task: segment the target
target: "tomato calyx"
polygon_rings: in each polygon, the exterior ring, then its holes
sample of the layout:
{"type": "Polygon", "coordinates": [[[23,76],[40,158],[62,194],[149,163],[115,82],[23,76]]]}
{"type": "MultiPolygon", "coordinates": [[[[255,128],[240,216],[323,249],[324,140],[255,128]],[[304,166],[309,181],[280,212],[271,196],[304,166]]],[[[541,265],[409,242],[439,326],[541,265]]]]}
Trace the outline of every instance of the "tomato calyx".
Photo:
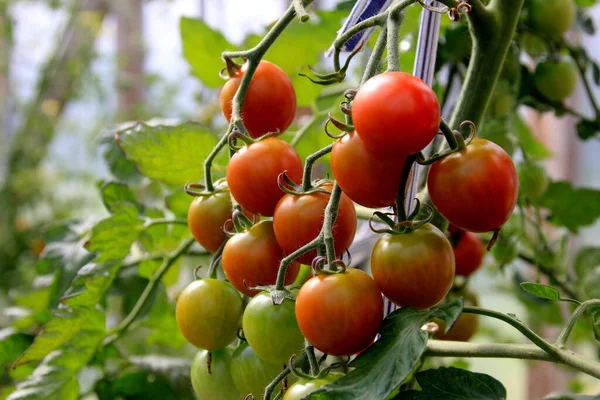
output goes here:
{"type": "Polygon", "coordinates": [[[223,56],[223,58],[226,64],[226,66],[221,69],[219,73],[220,76],[224,79],[228,79],[232,77],[237,76],[242,68],[242,66],[234,62],[233,59],[227,56],[223,56]]]}
{"type": "Polygon", "coordinates": [[[184,191],[189,195],[193,197],[208,197],[213,195],[227,190],[228,189],[226,180],[224,178],[217,180],[214,184],[214,191],[206,191],[206,186],[202,184],[198,183],[186,183],[184,187],[184,191]]]}
{"type": "MultiPolygon", "coordinates": [[[[315,79],[305,74],[301,73],[297,74],[308,79],[313,83],[321,85],[328,85],[342,82],[345,79],[347,70],[353,57],[357,54],[362,50],[364,44],[364,40],[359,43],[356,49],[351,52],[347,58],[343,66],[337,71],[330,73],[323,74],[318,72],[308,65],[308,68],[310,71],[317,79],[315,79]]],[[[336,51],[336,57],[340,58],[339,57],[339,51],[336,51]]]]}
{"type": "Polygon", "coordinates": [[[313,261],[311,267],[313,270],[315,275],[328,275],[341,274],[345,273],[349,266],[342,259],[337,259],[327,263],[327,257],[323,256],[317,256],[313,261]],[[329,268],[324,268],[327,266],[329,268]]]}
{"type": "Polygon", "coordinates": [[[434,213],[434,209],[427,204],[421,204],[420,199],[415,199],[416,203],[415,210],[406,218],[408,220],[396,222],[390,216],[396,215],[392,213],[385,213],[378,211],[374,213],[372,218],[369,219],[369,226],[374,233],[403,234],[410,233],[428,223],[433,219],[434,213]],[[375,217],[386,224],[388,228],[378,228],[373,225],[375,217]],[[425,215],[420,217],[422,219],[417,219],[420,215],[423,208],[425,211],[425,215]]]}
{"type": "Polygon", "coordinates": [[[350,360],[350,356],[346,356],[345,360],[334,363],[320,370],[317,375],[314,376],[303,372],[296,367],[294,363],[297,356],[294,353],[290,358],[288,362],[288,366],[290,373],[297,377],[297,378],[309,381],[326,378],[333,369],[343,368],[345,372],[347,370],[347,366],[350,360]]]}
{"type": "Polygon", "coordinates": [[[228,138],[228,145],[230,149],[237,152],[245,146],[253,144],[266,139],[279,136],[281,132],[277,131],[267,133],[255,139],[244,133],[239,130],[234,129],[229,133],[228,138]],[[241,141],[245,144],[241,145],[237,144],[237,140],[241,141]]]}
{"type": "Polygon", "coordinates": [[[452,130],[442,119],[440,122],[440,131],[445,137],[449,145],[449,149],[440,153],[436,153],[426,158],[422,152],[418,152],[416,156],[416,162],[421,165],[430,165],[443,158],[451,154],[464,150],[477,135],[477,129],[474,123],[468,120],[464,121],[459,125],[459,129],[469,126],[469,133],[465,138],[460,130],[452,130]]]}
{"type": "Polygon", "coordinates": [[[441,14],[448,14],[449,18],[453,21],[459,21],[461,17],[461,13],[465,14],[470,12],[472,7],[467,1],[457,1],[457,5],[453,7],[449,7],[444,5],[440,6],[432,6],[427,4],[422,0],[417,0],[420,5],[425,9],[429,11],[441,14]]]}
{"type": "MultiPolygon", "coordinates": [[[[340,139],[348,133],[354,131],[354,126],[342,122],[335,119],[329,112],[328,118],[325,123],[324,130],[326,135],[333,139],[340,139]],[[338,129],[343,133],[335,134],[329,131],[329,127],[330,122],[338,129]]],[[[346,110],[350,110],[343,106],[344,102],[339,109],[346,110]]]]}
{"type": "Polygon", "coordinates": [[[315,181],[307,187],[302,186],[297,184],[287,176],[287,171],[283,171],[277,178],[277,182],[279,187],[284,193],[289,194],[295,196],[300,196],[319,192],[331,195],[331,192],[321,187],[323,185],[332,182],[329,180],[323,179],[315,181]]]}

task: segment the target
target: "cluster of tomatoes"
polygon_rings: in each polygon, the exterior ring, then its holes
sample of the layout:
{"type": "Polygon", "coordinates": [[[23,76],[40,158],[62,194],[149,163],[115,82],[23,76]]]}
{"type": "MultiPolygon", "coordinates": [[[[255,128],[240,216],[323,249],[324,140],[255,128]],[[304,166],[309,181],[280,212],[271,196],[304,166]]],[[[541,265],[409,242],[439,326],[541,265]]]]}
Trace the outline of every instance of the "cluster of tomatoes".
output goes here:
{"type": "MultiPolygon", "coordinates": [[[[373,342],[381,326],[383,314],[383,294],[398,305],[426,309],[440,303],[452,288],[455,273],[468,276],[481,265],[484,252],[482,244],[473,232],[497,231],[510,216],[517,197],[517,175],[510,157],[497,145],[482,139],[476,139],[433,164],[428,177],[428,188],[433,203],[440,213],[455,226],[448,237],[431,223],[411,221],[395,225],[375,243],[371,259],[372,277],[359,269],[348,268],[339,260],[330,263],[331,270],[323,270],[324,257],[318,257],[316,247],[300,255],[285,268],[285,284],[290,286],[296,280],[300,265],[314,263],[316,274],[303,284],[297,292],[275,304],[269,291],[256,290],[276,283],[282,259],[316,239],[320,235],[333,184],[324,180],[300,187],[303,176],[302,161],[292,146],[269,132],[284,132],[294,117],[296,101],[293,86],[283,71],[269,62],[261,61],[249,85],[242,111],[242,119],[250,136],[231,158],[225,180],[216,183],[214,192],[196,198],[190,205],[188,223],[194,237],[207,251],[222,252],[221,264],[228,281],[209,278],[193,281],[179,296],[175,313],[179,328],[188,341],[202,349],[193,362],[192,383],[200,398],[238,399],[251,393],[257,398],[293,355],[301,353],[307,341],[319,351],[333,356],[348,356],[362,351],[373,342]],[[234,351],[228,347],[239,333],[240,321],[243,334],[240,346],[234,351]],[[243,211],[233,211],[232,196],[243,211]],[[241,293],[251,298],[245,308],[241,293]]],[[[424,149],[439,131],[440,108],[434,92],[418,78],[402,72],[386,72],[370,79],[357,91],[352,103],[351,114],[355,130],[340,138],[332,147],[331,166],[334,177],[342,191],[332,233],[336,257],[340,255],[352,244],[357,224],[354,202],[371,208],[394,206],[408,156],[424,149]]],[[[339,376],[297,381],[285,394],[285,400],[301,398],[339,376]]],[[[227,118],[231,118],[231,103],[245,71],[241,67],[226,84],[221,93],[222,110],[227,118]]],[[[475,323],[462,321],[470,327],[475,323]]]]}

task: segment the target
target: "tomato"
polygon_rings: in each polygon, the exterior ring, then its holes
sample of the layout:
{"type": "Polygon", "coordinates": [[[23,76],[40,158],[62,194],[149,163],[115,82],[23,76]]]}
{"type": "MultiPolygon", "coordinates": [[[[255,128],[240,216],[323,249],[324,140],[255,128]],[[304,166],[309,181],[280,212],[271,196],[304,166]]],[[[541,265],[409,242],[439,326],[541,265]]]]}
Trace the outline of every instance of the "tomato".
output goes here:
{"type": "MultiPolygon", "coordinates": [[[[275,235],[278,242],[286,254],[289,254],[315,239],[321,230],[324,218],[324,212],[330,198],[329,194],[318,192],[297,196],[289,194],[284,195],[277,205],[273,218],[275,235]]],[[[356,212],[353,202],[342,192],[339,205],[338,215],[333,227],[334,246],[336,255],[341,255],[352,243],[356,231],[357,221],[356,212]]],[[[317,254],[316,249],[296,258],[301,263],[310,265],[317,254]]],[[[328,183],[320,186],[327,190],[332,190],[332,185],[328,183]]]]}
{"type": "Polygon", "coordinates": [[[518,241],[517,237],[508,237],[501,233],[499,238],[493,247],[491,251],[492,254],[500,266],[506,265],[512,262],[518,255],[518,241]]]}
{"type": "Polygon", "coordinates": [[[545,193],[549,184],[549,178],[544,168],[539,164],[532,162],[524,162],[518,165],[517,170],[521,195],[525,196],[533,200],[537,199],[545,193]]]}
{"type": "MultiPolygon", "coordinates": [[[[263,60],[259,64],[250,82],[242,109],[242,120],[250,136],[256,138],[270,132],[284,132],[290,125],[295,117],[296,109],[296,95],[291,81],[284,71],[274,64],[263,60]]],[[[232,101],[247,68],[247,64],[244,64],[238,73],[227,81],[220,94],[220,105],[224,116],[230,121],[232,113],[232,101]]]]}
{"type": "Polygon", "coordinates": [[[429,193],[432,202],[440,214],[452,224],[464,230],[475,232],[485,232],[499,230],[510,216],[517,200],[518,194],[518,181],[515,167],[509,155],[499,146],[485,139],[475,138],[465,149],[451,154],[436,162],[430,168],[427,181],[429,193]]]}
{"type": "Polygon", "coordinates": [[[358,91],[352,105],[352,117],[356,131],[363,141],[365,146],[374,154],[379,157],[404,156],[418,152],[428,145],[436,134],[440,123],[440,107],[434,92],[428,85],[418,78],[410,74],[402,72],[386,72],[370,78],[358,91]]]}
{"type": "Polygon", "coordinates": [[[188,212],[187,219],[189,228],[196,241],[204,248],[208,251],[213,253],[217,251],[225,240],[226,236],[222,229],[225,223],[231,218],[232,210],[232,204],[229,190],[221,189],[209,196],[197,196],[191,203],[188,212]]]}
{"type": "Polygon", "coordinates": [[[224,348],[211,352],[210,373],[208,371],[208,356],[209,352],[205,349],[198,352],[193,361],[191,369],[191,381],[194,389],[200,400],[241,400],[243,397],[234,384],[230,370],[232,362],[232,349],[228,348],[224,348]]]}
{"type": "Polygon", "coordinates": [[[353,268],[342,273],[318,275],[312,278],[302,286],[297,296],[296,303],[296,316],[301,332],[315,348],[325,353],[338,356],[355,354],[370,345],[377,334],[382,323],[383,311],[383,299],[381,293],[372,278],[364,272],[353,268]]]}
{"type": "Polygon", "coordinates": [[[302,178],[302,161],[292,146],[283,140],[276,138],[268,138],[242,148],[232,157],[227,168],[227,180],[232,194],[242,207],[252,213],[271,217],[278,202],[285,193],[278,187],[277,178],[282,172],[287,171],[287,177],[298,183],[302,178]]]}
{"type": "Polygon", "coordinates": [[[317,378],[309,380],[307,379],[301,379],[297,382],[288,388],[284,395],[283,400],[299,400],[303,399],[310,394],[314,392],[321,387],[338,379],[344,376],[344,373],[333,372],[329,372],[329,374],[322,378],[317,378]]]}
{"type": "MultiPolygon", "coordinates": [[[[444,332],[445,328],[445,323],[437,318],[433,320],[439,325],[439,330],[435,333],[434,337],[441,340],[460,341],[467,341],[471,339],[479,328],[479,315],[468,313],[462,313],[457,320],[449,332],[445,334],[444,332]]],[[[478,306],[476,294],[471,292],[466,292],[464,295],[464,306],[478,306]]]]}
{"type": "Polygon", "coordinates": [[[429,223],[409,233],[401,234],[384,234],[376,243],[371,254],[371,269],[375,282],[383,294],[390,300],[400,306],[410,306],[420,309],[430,308],[442,301],[452,286],[455,270],[453,250],[451,244],[441,231],[429,223]]]}
{"type": "Polygon", "coordinates": [[[577,83],[578,75],[574,62],[569,57],[563,57],[559,60],[555,60],[549,59],[539,63],[534,71],[533,80],[536,87],[543,96],[552,101],[559,102],[570,96],[574,91],[577,83]]]}
{"type": "Polygon", "coordinates": [[[406,160],[404,156],[382,159],[375,156],[366,149],[359,135],[354,132],[351,132],[335,142],[331,154],[331,166],[334,177],[346,195],[355,202],[366,207],[377,208],[385,207],[394,205],[398,188],[400,184],[403,167],[406,160]]]}
{"type": "Polygon", "coordinates": [[[235,339],[243,309],[241,296],[229,283],[215,279],[208,278],[194,281],[187,286],[180,294],[176,305],[176,318],[178,326],[182,334],[189,342],[198,347],[209,351],[225,347],[235,339]]]}
{"type": "MultiPolygon", "coordinates": [[[[250,288],[260,285],[262,286],[275,284],[281,260],[284,256],[283,251],[279,246],[274,234],[272,221],[262,221],[246,230],[231,237],[224,247],[222,257],[223,271],[232,285],[239,291],[251,297],[259,292],[250,288]]],[[[292,284],[298,275],[299,263],[292,263],[287,268],[285,281],[286,285],[292,284]]]]}
{"type": "Polygon", "coordinates": [[[268,292],[262,292],[253,298],[248,304],[244,313],[242,322],[244,333],[249,344],[259,357],[266,361],[283,365],[287,363],[293,354],[299,355],[302,351],[304,346],[304,338],[298,326],[295,315],[295,302],[286,298],[280,305],[274,305],[268,292]]]}
{"type": "Polygon", "coordinates": [[[531,0],[529,4],[529,24],[538,34],[549,37],[553,39],[559,39],[572,25],[575,21],[576,17],[576,6],[574,0],[531,0]]]}
{"type": "Polygon", "coordinates": [[[453,241],[453,247],[455,262],[455,275],[469,276],[474,272],[479,269],[483,261],[485,253],[485,249],[483,244],[477,235],[473,233],[451,228],[450,230],[451,236],[451,241],[453,241]]]}
{"type": "Polygon", "coordinates": [[[231,368],[231,374],[236,387],[244,396],[250,393],[254,395],[256,399],[261,399],[264,394],[264,390],[269,383],[282,371],[282,366],[278,364],[270,363],[260,358],[247,343],[242,342],[233,353],[231,368]]]}

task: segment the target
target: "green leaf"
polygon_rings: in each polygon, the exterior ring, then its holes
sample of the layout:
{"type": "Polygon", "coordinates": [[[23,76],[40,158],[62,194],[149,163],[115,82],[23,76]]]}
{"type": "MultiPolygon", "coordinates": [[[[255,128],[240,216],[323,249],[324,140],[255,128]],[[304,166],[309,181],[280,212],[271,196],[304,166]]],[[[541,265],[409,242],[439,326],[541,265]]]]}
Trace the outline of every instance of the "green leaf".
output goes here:
{"type": "Polygon", "coordinates": [[[599,122],[582,119],[577,123],[576,127],[579,139],[586,140],[596,137],[597,133],[600,132],[600,126],[599,122]]]}
{"type": "Polygon", "coordinates": [[[6,328],[1,330],[0,331],[0,365],[13,363],[19,356],[23,352],[31,345],[33,338],[29,335],[18,332],[13,328],[6,328]]]}
{"type": "Polygon", "coordinates": [[[105,181],[100,186],[100,190],[103,202],[109,212],[114,213],[116,204],[122,202],[127,202],[139,208],[140,207],[132,190],[124,183],[112,181],[105,181]]]}
{"type": "Polygon", "coordinates": [[[235,46],[229,43],[225,37],[218,31],[209,27],[203,20],[184,17],[180,19],[180,30],[184,55],[190,66],[193,74],[199,78],[205,86],[212,88],[217,88],[223,86],[224,80],[220,77],[219,72],[224,65],[221,54],[224,50],[234,50],[235,46]]]}
{"type": "Polygon", "coordinates": [[[121,260],[127,256],[132,245],[138,236],[143,227],[143,222],[139,217],[139,213],[135,206],[129,203],[119,203],[113,205],[114,214],[98,223],[92,230],[92,235],[86,246],[90,251],[99,253],[96,259],[97,262],[102,262],[114,260],[121,260]]]}
{"type": "Polygon", "coordinates": [[[583,8],[590,7],[596,4],[597,2],[597,0],[575,0],[576,5],[579,7],[583,8]]]}
{"type": "MultiPolygon", "coordinates": [[[[600,247],[584,247],[579,250],[575,258],[574,267],[582,290],[586,298],[600,298],[600,247]]],[[[593,326],[596,339],[600,341],[600,306],[588,308],[588,312],[592,319],[593,326]]]]}
{"type": "Polygon", "coordinates": [[[153,126],[142,123],[138,123],[133,127],[117,133],[117,141],[129,160],[133,161],[140,172],[152,179],[175,185],[184,185],[187,181],[196,182],[201,180],[204,174],[202,162],[209,154],[217,142],[217,137],[206,128],[198,124],[192,123],[186,123],[174,126],[167,126],[163,125],[153,126]]]}
{"type": "Polygon", "coordinates": [[[552,155],[548,149],[534,136],[528,126],[519,117],[516,113],[512,115],[512,120],[515,130],[515,134],[523,150],[528,155],[528,159],[537,160],[546,159],[552,155]]]}
{"type": "Polygon", "coordinates": [[[560,292],[555,288],[547,285],[529,282],[522,282],[520,285],[522,289],[535,296],[539,298],[547,299],[552,300],[560,300],[560,292]]]}
{"type": "Polygon", "coordinates": [[[505,400],[507,395],[506,390],[502,384],[494,378],[488,375],[451,367],[449,368],[432,369],[417,373],[415,377],[421,388],[421,391],[412,390],[400,393],[394,400],[428,400],[441,399],[445,400],[460,399],[497,400],[505,400]]]}
{"type": "Polygon", "coordinates": [[[163,285],[160,285],[157,295],[148,317],[144,325],[153,330],[147,339],[148,344],[157,344],[163,346],[179,349],[185,345],[186,341],[182,334],[179,331],[175,317],[175,309],[174,304],[170,302],[163,285]]]}
{"type": "Polygon", "coordinates": [[[96,309],[91,311],[86,323],[82,328],[69,342],[65,343],[58,349],[47,355],[31,375],[17,385],[17,390],[8,396],[7,400],[38,400],[42,399],[75,400],[79,398],[79,387],[77,379],[77,374],[93,357],[105,335],[105,313],[96,309]]]}
{"type": "Polygon", "coordinates": [[[552,182],[538,203],[543,207],[548,208],[551,212],[551,216],[550,220],[553,224],[565,227],[575,234],[580,227],[592,225],[600,216],[600,191],[586,188],[575,188],[568,182],[552,182]]]}
{"type": "Polygon", "coordinates": [[[422,356],[428,339],[428,334],[420,328],[435,317],[450,321],[457,319],[462,309],[461,301],[458,301],[437,309],[418,311],[409,307],[403,307],[387,316],[380,330],[381,337],[367,350],[349,364],[355,369],[340,379],[323,387],[306,398],[311,400],[324,399],[348,400],[365,399],[384,399],[409,375],[422,356]]]}
{"type": "Polygon", "coordinates": [[[189,195],[181,188],[177,188],[167,195],[165,199],[166,207],[178,217],[181,218],[187,218],[187,213],[193,198],[189,195]]]}

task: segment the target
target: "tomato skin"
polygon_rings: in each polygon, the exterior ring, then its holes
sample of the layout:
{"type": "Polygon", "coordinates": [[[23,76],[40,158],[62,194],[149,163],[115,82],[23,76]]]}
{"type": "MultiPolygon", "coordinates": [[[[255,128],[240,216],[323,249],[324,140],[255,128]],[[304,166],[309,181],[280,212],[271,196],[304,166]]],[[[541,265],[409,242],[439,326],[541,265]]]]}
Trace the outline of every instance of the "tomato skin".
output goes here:
{"type": "Polygon", "coordinates": [[[287,171],[287,176],[294,181],[299,182],[302,178],[302,162],[298,154],[290,144],[278,138],[268,138],[241,148],[232,158],[227,168],[227,179],[231,193],[243,208],[252,213],[264,216],[273,216],[274,211],[277,204],[284,194],[278,186],[277,179],[282,172],[287,171]]]}
{"type": "Polygon", "coordinates": [[[510,216],[516,203],[518,195],[518,182],[516,169],[509,155],[499,146],[485,139],[475,138],[466,148],[443,158],[432,165],[428,173],[427,185],[432,202],[440,214],[452,224],[464,230],[475,232],[487,232],[500,229],[510,216]]]}
{"type": "Polygon", "coordinates": [[[207,278],[194,281],[187,286],[180,294],[176,305],[176,318],[179,329],[185,338],[191,343],[197,347],[208,350],[215,350],[225,347],[235,339],[243,309],[241,296],[229,283],[215,279],[207,278]]]}
{"type": "MultiPolygon", "coordinates": [[[[260,292],[248,288],[254,287],[259,285],[263,286],[275,284],[280,263],[284,254],[277,241],[273,229],[273,222],[264,220],[249,228],[245,231],[234,235],[227,242],[224,247],[222,257],[222,264],[224,272],[230,282],[238,291],[252,297],[260,292]]],[[[299,264],[294,262],[287,267],[285,284],[288,285],[294,282],[298,274],[299,264]]]]}
{"type": "MultiPolygon", "coordinates": [[[[330,194],[316,192],[299,196],[288,194],[283,196],[277,205],[273,218],[275,235],[279,244],[286,254],[289,254],[315,239],[318,235],[322,227],[325,209],[330,198],[330,194]]],[[[340,199],[338,215],[333,227],[333,232],[335,251],[336,255],[341,255],[352,243],[356,230],[357,220],[355,207],[349,197],[342,193],[340,199]]],[[[310,265],[318,253],[314,249],[295,259],[300,263],[310,265]]],[[[330,183],[320,186],[329,191],[333,187],[330,183]]]]}
{"type": "Polygon", "coordinates": [[[453,236],[456,239],[453,246],[455,262],[455,274],[467,277],[479,269],[482,264],[485,254],[485,249],[483,244],[477,235],[471,232],[462,231],[453,236]]]}
{"type": "Polygon", "coordinates": [[[574,92],[578,78],[578,74],[573,61],[569,57],[564,57],[557,61],[549,59],[539,63],[536,67],[533,76],[533,80],[536,87],[541,94],[548,99],[556,102],[560,102],[568,97],[574,92]]]}
{"type": "MultiPolygon", "coordinates": [[[[296,97],[293,85],[287,74],[276,65],[267,61],[263,60],[259,64],[250,82],[242,109],[242,118],[244,125],[251,137],[257,138],[267,133],[284,132],[290,125],[295,117],[296,109],[296,97]]],[[[242,78],[247,68],[247,64],[244,64],[238,74],[228,80],[221,91],[220,98],[221,111],[229,122],[232,114],[232,100],[241,83],[242,78]]]]}
{"type": "Polygon", "coordinates": [[[576,6],[573,0],[531,0],[529,7],[529,23],[535,32],[553,39],[558,39],[570,28],[575,21],[576,17],[576,6]]]}
{"type": "Polygon", "coordinates": [[[323,378],[307,380],[308,379],[301,379],[297,382],[288,388],[284,395],[283,400],[301,400],[321,387],[338,379],[344,376],[346,374],[335,372],[330,372],[327,376],[323,378]]]}
{"type": "Polygon", "coordinates": [[[232,205],[229,190],[220,190],[209,196],[197,196],[191,203],[188,212],[187,219],[189,228],[196,241],[209,252],[215,253],[220,247],[225,240],[226,236],[222,229],[225,223],[231,218],[232,210],[232,205]]]}
{"type": "Polygon", "coordinates": [[[282,370],[282,366],[278,364],[270,363],[260,358],[247,343],[242,342],[233,353],[231,367],[231,374],[236,387],[244,396],[251,393],[258,399],[262,398],[265,388],[282,370]]]}
{"type": "Polygon", "coordinates": [[[452,287],[455,271],[454,257],[451,244],[441,231],[434,226],[428,223],[416,230],[405,234],[384,234],[375,244],[371,257],[371,269],[375,282],[383,294],[390,300],[400,306],[410,306],[420,309],[427,309],[441,302],[452,287]]]}
{"type": "Polygon", "coordinates": [[[244,333],[249,344],[259,357],[266,361],[283,365],[287,363],[293,354],[300,354],[304,345],[304,338],[298,326],[295,315],[295,301],[285,298],[280,305],[274,305],[268,292],[262,292],[254,297],[248,304],[244,313],[242,322],[244,333]]]}
{"type": "Polygon", "coordinates": [[[382,323],[383,309],[383,299],[380,291],[372,278],[361,270],[351,268],[342,273],[330,275],[326,274],[315,276],[303,285],[297,296],[296,303],[296,316],[300,329],[303,334],[314,347],[323,352],[332,355],[339,356],[355,354],[370,345],[377,334],[382,323]]]}
{"type": "Polygon", "coordinates": [[[383,159],[375,156],[368,151],[359,135],[354,132],[351,132],[335,142],[331,152],[331,167],[336,180],[345,194],[355,202],[366,207],[377,208],[392,206],[395,204],[396,196],[406,158],[401,156],[383,159]]]}
{"type": "Polygon", "coordinates": [[[239,400],[243,397],[234,384],[230,370],[232,362],[232,349],[228,348],[224,348],[212,352],[211,357],[211,374],[208,373],[207,361],[209,352],[205,349],[198,352],[193,361],[191,369],[191,380],[193,388],[200,400],[239,400]]]}
{"type": "MultiPolygon", "coordinates": [[[[479,326],[479,315],[468,313],[462,313],[457,320],[450,331],[444,335],[445,324],[443,321],[436,318],[433,320],[439,325],[439,330],[435,333],[434,337],[441,340],[460,341],[467,341],[471,339],[477,331],[479,326]]],[[[464,297],[464,306],[478,306],[478,303],[476,294],[472,292],[466,292],[463,297],[464,297]]]]}
{"type": "Polygon", "coordinates": [[[404,156],[418,152],[429,144],[438,131],[440,120],[440,106],[433,90],[419,78],[407,73],[394,71],[380,74],[371,78],[358,90],[352,105],[352,118],[356,131],[363,141],[365,146],[374,154],[379,157],[404,156]]]}

